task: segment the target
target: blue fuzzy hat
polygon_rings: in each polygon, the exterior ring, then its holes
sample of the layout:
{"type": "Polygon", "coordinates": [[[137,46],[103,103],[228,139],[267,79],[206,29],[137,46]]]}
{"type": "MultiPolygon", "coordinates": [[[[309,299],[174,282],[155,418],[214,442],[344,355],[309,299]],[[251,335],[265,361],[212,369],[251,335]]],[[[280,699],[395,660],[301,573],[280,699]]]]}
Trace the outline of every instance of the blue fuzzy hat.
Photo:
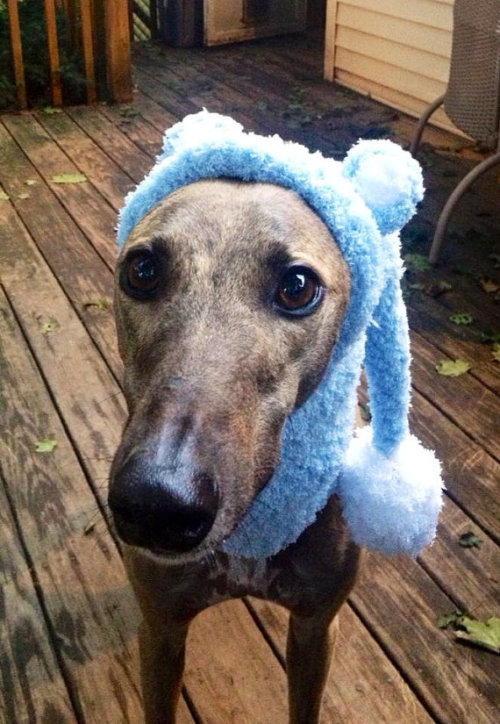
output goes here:
{"type": "Polygon", "coordinates": [[[401,266],[399,231],[412,216],[424,192],[419,164],[398,146],[387,140],[359,141],[341,163],[310,152],[301,145],[244,132],[242,126],[230,118],[204,111],[187,117],[166,132],[163,152],[147,177],[127,197],[119,219],[117,243],[121,246],[137,222],[167,195],[187,184],[210,178],[232,178],[248,182],[268,182],[294,190],[312,207],[331,231],[351,272],[351,296],[338,340],[323,379],[313,395],[284,422],[280,464],[266,487],[259,493],[238,525],[222,546],[226,551],[247,557],[268,557],[294,542],[335,492],[340,496],[346,520],[357,543],[387,553],[404,552],[415,554],[433,539],[441,503],[442,484],[439,461],[410,434],[407,420],[410,393],[408,324],[400,288],[401,266]],[[372,424],[353,433],[356,391],[362,363],[368,376],[372,424]]]}

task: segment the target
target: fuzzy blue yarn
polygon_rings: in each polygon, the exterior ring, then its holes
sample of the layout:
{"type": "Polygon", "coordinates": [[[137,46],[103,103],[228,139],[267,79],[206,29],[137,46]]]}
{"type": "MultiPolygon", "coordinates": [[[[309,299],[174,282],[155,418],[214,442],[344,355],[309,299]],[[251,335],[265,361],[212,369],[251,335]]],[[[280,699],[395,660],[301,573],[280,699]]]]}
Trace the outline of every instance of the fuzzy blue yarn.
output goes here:
{"type": "Polygon", "coordinates": [[[384,455],[390,455],[408,433],[407,413],[409,396],[409,357],[407,324],[399,284],[401,269],[397,231],[413,214],[424,190],[419,166],[408,154],[390,141],[361,141],[351,150],[343,164],[281,139],[243,133],[241,126],[231,119],[204,111],[186,118],[166,133],[163,153],[148,176],[127,197],[119,218],[118,243],[123,244],[134,225],[163,198],[184,185],[203,179],[227,177],[243,181],[273,183],[296,191],[318,214],[333,234],[351,273],[351,297],[338,340],[322,382],[304,405],[292,413],[284,426],[280,463],[268,485],[261,491],[223,547],[226,551],[247,557],[268,557],[296,540],[336,490],[353,427],[355,404],[355,392],[367,344],[369,351],[365,363],[370,384],[373,425],[373,446],[384,455]],[[382,167],[381,194],[375,192],[371,178],[382,167]]]}

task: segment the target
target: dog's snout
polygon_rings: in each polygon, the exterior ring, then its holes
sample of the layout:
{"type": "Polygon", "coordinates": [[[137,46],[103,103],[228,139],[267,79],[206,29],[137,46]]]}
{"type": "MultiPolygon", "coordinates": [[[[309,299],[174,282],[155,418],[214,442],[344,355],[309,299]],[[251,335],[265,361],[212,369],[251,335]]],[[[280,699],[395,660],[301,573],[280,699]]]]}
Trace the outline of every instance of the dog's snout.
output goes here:
{"type": "Polygon", "coordinates": [[[205,473],[192,473],[184,486],[170,486],[168,472],[161,466],[153,466],[141,456],[129,460],[123,468],[114,475],[111,482],[108,501],[118,533],[123,540],[131,545],[174,552],[186,552],[192,550],[203,541],[211,529],[217,513],[219,500],[217,487],[212,477],[205,473]]]}

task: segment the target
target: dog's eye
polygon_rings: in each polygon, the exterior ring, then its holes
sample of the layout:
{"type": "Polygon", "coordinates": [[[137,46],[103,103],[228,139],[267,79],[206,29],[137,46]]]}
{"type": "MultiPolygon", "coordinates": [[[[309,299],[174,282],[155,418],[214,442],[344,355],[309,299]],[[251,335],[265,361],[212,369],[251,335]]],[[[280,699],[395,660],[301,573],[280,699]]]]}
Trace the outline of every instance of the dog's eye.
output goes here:
{"type": "Polygon", "coordinates": [[[304,316],[312,312],[317,307],[323,296],[323,288],[319,279],[315,272],[307,267],[297,265],[288,269],[282,277],[277,288],[274,301],[278,309],[283,312],[293,316],[304,316]]]}
{"type": "Polygon", "coordinates": [[[160,265],[158,260],[154,254],[148,251],[142,251],[131,256],[126,262],[121,279],[121,285],[124,291],[130,295],[142,299],[148,299],[152,297],[158,288],[160,276],[160,265]]]}

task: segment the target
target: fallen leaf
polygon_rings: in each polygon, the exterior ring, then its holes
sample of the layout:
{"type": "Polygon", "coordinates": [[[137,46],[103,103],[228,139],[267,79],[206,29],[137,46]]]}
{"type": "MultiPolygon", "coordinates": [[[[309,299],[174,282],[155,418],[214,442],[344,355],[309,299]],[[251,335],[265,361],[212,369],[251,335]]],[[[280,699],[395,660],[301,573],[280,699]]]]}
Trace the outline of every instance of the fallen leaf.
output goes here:
{"type": "Polygon", "coordinates": [[[132,107],[127,107],[122,107],[120,110],[120,115],[123,117],[128,118],[132,118],[137,116],[140,115],[139,111],[132,107]]]}
{"type": "Polygon", "coordinates": [[[461,616],[456,625],[465,630],[457,630],[455,633],[456,638],[478,647],[486,649],[495,653],[500,654],[500,618],[496,617],[492,617],[484,621],[472,619],[466,616],[461,616]]]}
{"type": "Polygon", "coordinates": [[[70,173],[62,173],[54,175],[50,178],[51,182],[58,184],[76,184],[81,183],[87,181],[87,177],[83,174],[78,172],[74,172],[70,173]]]}
{"type": "Polygon", "coordinates": [[[492,350],[492,360],[500,362],[500,342],[499,344],[498,342],[493,345],[492,350]]]}
{"type": "Polygon", "coordinates": [[[444,280],[437,280],[428,284],[424,286],[424,292],[428,297],[436,298],[440,296],[444,293],[453,289],[452,284],[444,280]]]}
{"type": "Polygon", "coordinates": [[[467,372],[472,367],[469,363],[462,359],[457,359],[455,360],[441,360],[437,363],[435,368],[440,375],[453,377],[457,377],[467,372]]]}
{"type": "Polygon", "coordinates": [[[101,311],[105,311],[109,309],[110,305],[107,299],[99,298],[98,299],[87,301],[89,302],[84,303],[84,308],[88,309],[89,308],[95,308],[101,311]]]}
{"type": "Polygon", "coordinates": [[[500,286],[496,282],[489,278],[484,277],[479,280],[480,285],[485,292],[490,294],[496,292],[500,290],[500,286]]]}
{"type": "Polygon", "coordinates": [[[484,541],[471,531],[467,531],[459,536],[458,542],[461,547],[470,548],[481,548],[484,541]]]}
{"type": "Polygon", "coordinates": [[[482,330],[479,335],[479,341],[486,344],[491,343],[495,344],[500,343],[500,331],[486,330],[482,330]]]}
{"type": "Polygon", "coordinates": [[[57,445],[57,441],[54,439],[47,438],[35,442],[35,448],[36,452],[41,453],[48,453],[52,452],[57,445]]]}
{"type": "Polygon", "coordinates": [[[430,263],[427,257],[423,255],[415,253],[409,253],[404,256],[404,260],[407,267],[408,268],[415,271],[424,271],[430,269],[430,263]]]}
{"type": "Polygon", "coordinates": [[[463,613],[459,611],[455,611],[450,613],[440,615],[437,620],[437,626],[441,629],[445,629],[452,625],[455,625],[458,620],[462,617],[463,613]]]}
{"type": "Polygon", "coordinates": [[[45,320],[41,320],[39,323],[40,329],[43,334],[47,334],[51,333],[55,331],[59,328],[59,324],[56,320],[52,319],[45,320]]]}
{"type": "Polygon", "coordinates": [[[28,179],[27,179],[23,182],[28,186],[32,186],[37,184],[38,183],[36,179],[32,179],[30,178],[28,179]]]}
{"type": "Polygon", "coordinates": [[[30,196],[30,194],[28,193],[20,193],[22,194],[18,194],[18,199],[24,200],[29,198],[30,196]]]}
{"type": "Polygon", "coordinates": [[[53,107],[49,106],[47,106],[43,108],[43,112],[48,115],[62,113],[62,109],[60,108],[53,107]]]}
{"type": "Polygon", "coordinates": [[[372,418],[372,416],[369,404],[366,404],[358,403],[362,420],[367,421],[365,422],[370,422],[372,418]]]}
{"type": "Polygon", "coordinates": [[[472,324],[474,320],[473,316],[469,313],[457,313],[449,316],[449,320],[453,323],[457,325],[467,325],[472,324]]]}
{"type": "Polygon", "coordinates": [[[5,192],[1,190],[0,191],[0,200],[3,201],[9,200],[9,195],[5,192]]]}

